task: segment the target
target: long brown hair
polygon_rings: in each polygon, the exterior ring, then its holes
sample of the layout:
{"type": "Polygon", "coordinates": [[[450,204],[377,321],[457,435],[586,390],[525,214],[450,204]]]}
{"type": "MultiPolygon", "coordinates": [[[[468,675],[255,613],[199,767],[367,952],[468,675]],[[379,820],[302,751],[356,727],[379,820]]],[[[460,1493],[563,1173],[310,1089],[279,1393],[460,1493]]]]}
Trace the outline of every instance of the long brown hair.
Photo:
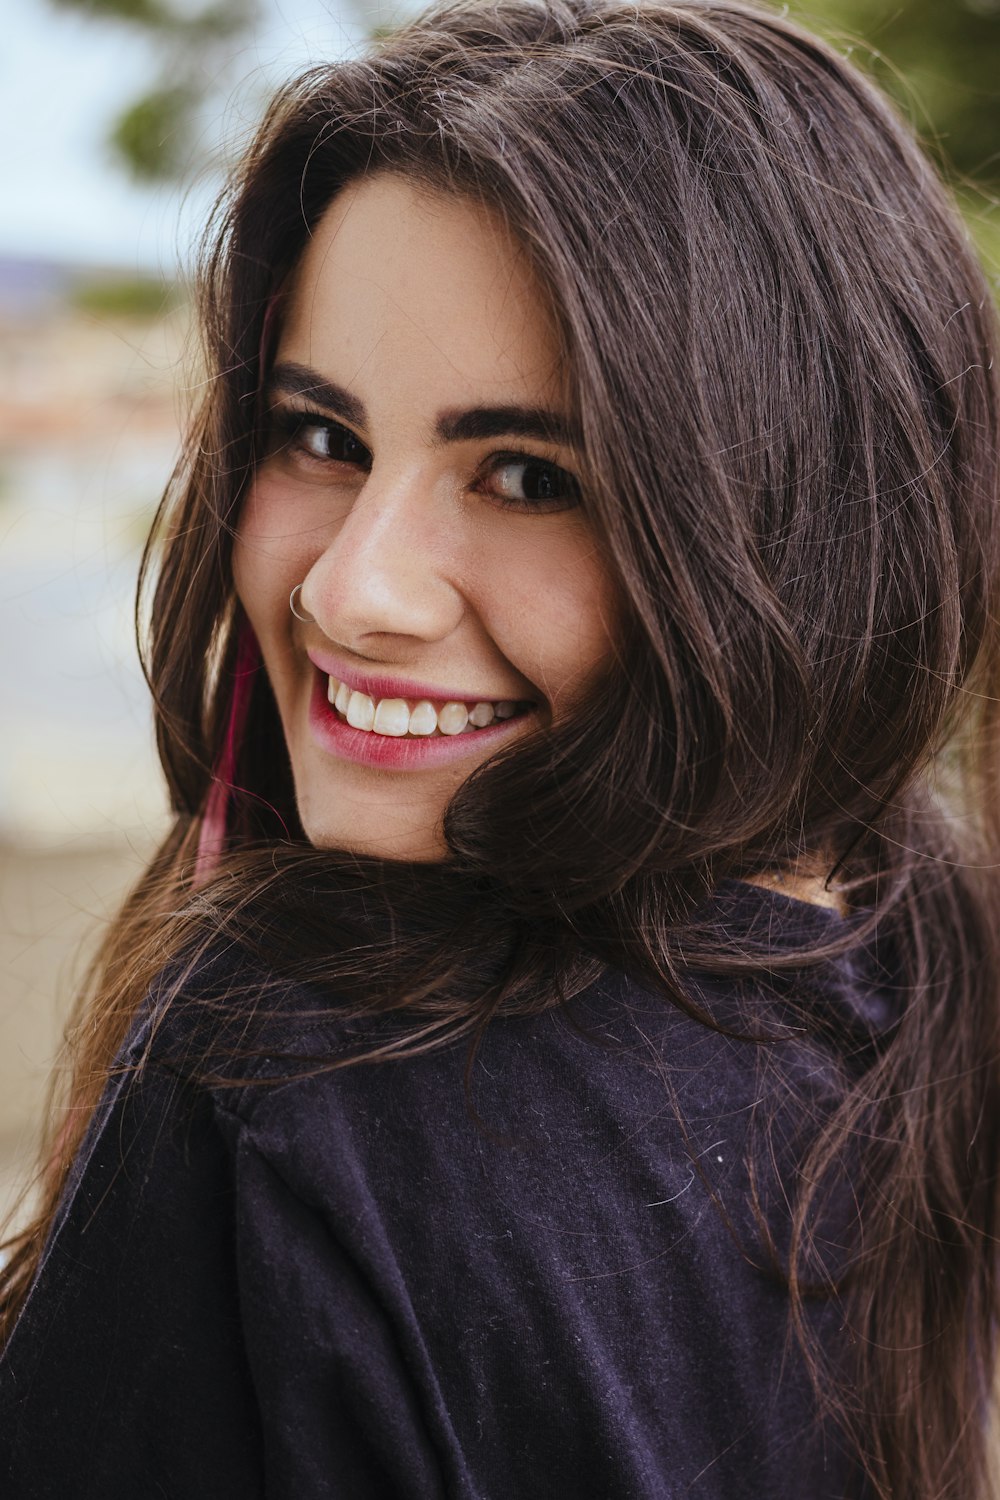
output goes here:
{"type": "Polygon", "coordinates": [[[950,201],[904,124],[854,68],[782,17],[728,0],[498,0],[438,5],[355,60],[311,70],[276,99],[213,225],[200,286],[211,380],[144,564],[152,595],[147,666],[175,822],[110,934],[76,1024],[70,1123],[53,1127],[43,1207],[4,1272],[7,1329],[26,1296],[71,1158],[124,1034],[157,971],[190,972],[221,941],[257,952],[272,973],[321,986],[339,1006],[407,1012],[414,1025],[382,1059],[480,1031],[497,1011],[553,1006],[612,963],[688,1006],[683,970],[756,975],[829,957],[832,942],[783,955],[732,943],[704,899],[722,880],[821,868],[854,916],[833,947],[873,935],[896,955],[901,1014],[818,1130],[799,1182],[788,1281],[800,1325],[815,1214],[848,1159],[861,1221],[841,1295],[854,1342],[850,1380],[816,1379],[881,1497],[970,1499],[985,1492],[985,1408],[992,1379],[1000,1110],[1000,899],[997,778],[1000,399],[991,297],[950,201]],[[256,673],[232,779],[227,852],[207,885],[192,881],[197,840],[231,716],[242,619],[229,567],[233,532],[252,473],[269,314],[314,225],[345,181],[384,169],[489,203],[525,247],[560,329],[583,446],[582,487],[593,526],[627,604],[617,667],[583,711],[487,762],[458,790],[446,814],[447,861],[416,869],[311,848],[302,836],[277,712],[263,671],[256,673]],[[392,943],[373,942],[371,922],[417,912],[392,943]]]}

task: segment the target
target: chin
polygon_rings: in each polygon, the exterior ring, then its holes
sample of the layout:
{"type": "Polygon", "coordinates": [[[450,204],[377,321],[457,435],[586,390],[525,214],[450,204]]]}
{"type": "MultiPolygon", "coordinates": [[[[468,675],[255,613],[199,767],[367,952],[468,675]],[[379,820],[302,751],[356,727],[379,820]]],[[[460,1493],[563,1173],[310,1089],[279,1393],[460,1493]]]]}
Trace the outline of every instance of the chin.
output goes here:
{"type": "Polygon", "coordinates": [[[440,830],[414,826],[413,821],[397,824],[391,819],[380,820],[380,827],[368,835],[360,835],[356,826],[351,827],[345,819],[331,816],[328,810],[311,807],[309,798],[300,798],[298,804],[299,818],[308,842],[317,849],[339,850],[362,857],[424,863],[441,862],[448,857],[448,849],[440,830]]]}

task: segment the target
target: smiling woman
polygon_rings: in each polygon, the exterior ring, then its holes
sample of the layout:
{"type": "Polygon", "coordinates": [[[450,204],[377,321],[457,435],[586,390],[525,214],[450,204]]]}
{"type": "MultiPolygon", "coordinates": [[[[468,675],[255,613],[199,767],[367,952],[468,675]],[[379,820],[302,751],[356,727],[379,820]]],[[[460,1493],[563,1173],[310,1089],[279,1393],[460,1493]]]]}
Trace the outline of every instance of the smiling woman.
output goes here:
{"type": "Polygon", "coordinates": [[[735,0],[460,0],[437,6],[352,61],[312,70],[278,98],[233,183],[206,249],[202,309],[212,378],[147,554],[148,669],[175,826],[115,924],[80,1006],[40,1174],[42,1206],[3,1270],[0,1468],[14,1496],[533,1500],[986,1500],[996,1339],[1000,1129],[1000,394],[990,294],[947,197],[904,126],[854,68],[781,17],[735,0]]]}
{"type": "Polygon", "coordinates": [[[263,654],[290,758],[298,815],[312,844],[404,859],[438,859],[447,853],[442,824],[450,799],[473,768],[502,746],[543,728],[585,695],[611,660],[615,588],[579,499],[558,332],[527,259],[501,223],[472,201],[415,187],[400,174],[381,171],[346,185],[326,210],[282,299],[282,331],[265,404],[265,450],[240,521],[233,556],[235,588],[263,654]]]}

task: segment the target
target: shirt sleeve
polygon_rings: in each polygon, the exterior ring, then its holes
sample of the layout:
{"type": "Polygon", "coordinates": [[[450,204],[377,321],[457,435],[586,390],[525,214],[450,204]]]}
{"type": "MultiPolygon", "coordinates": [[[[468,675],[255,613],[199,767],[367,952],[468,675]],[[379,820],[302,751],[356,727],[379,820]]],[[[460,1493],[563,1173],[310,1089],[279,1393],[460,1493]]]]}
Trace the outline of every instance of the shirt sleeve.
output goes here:
{"type": "Polygon", "coordinates": [[[265,1485],[267,1500],[344,1500],[444,1500],[445,1494],[472,1494],[459,1475],[442,1473],[442,1457],[430,1434],[442,1415],[428,1390],[426,1371],[411,1370],[394,1318],[363,1265],[332,1229],[322,1206],[305,1203],[255,1143],[250,1128],[234,1121],[239,1135],[234,1148],[238,1185],[237,1257],[247,1352],[262,1413],[265,1485]]]}
{"type": "Polygon", "coordinates": [[[203,1500],[347,1500],[442,1500],[441,1466],[423,1420],[420,1394],[400,1355],[390,1317],[359,1267],[337,1242],[320,1210],[302,1201],[255,1146],[249,1126],[217,1099],[153,1064],[109,1089],[64,1203],[34,1286],[0,1364],[0,1470],[17,1500],[203,1500]]]}
{"type": "Polygon", "coordinates": [[[155,1067],[112,1083],[69,1186],[32,1290],[0,1363],[0,1465],[4,1494],[22,1500],[125,1500],[213,1496],[213,1500],[250,1500],[263,1495],[260,1418],[244,1346],[234,1253],[235,1200],[231,1155],[210,1097],[155,1067]]]}

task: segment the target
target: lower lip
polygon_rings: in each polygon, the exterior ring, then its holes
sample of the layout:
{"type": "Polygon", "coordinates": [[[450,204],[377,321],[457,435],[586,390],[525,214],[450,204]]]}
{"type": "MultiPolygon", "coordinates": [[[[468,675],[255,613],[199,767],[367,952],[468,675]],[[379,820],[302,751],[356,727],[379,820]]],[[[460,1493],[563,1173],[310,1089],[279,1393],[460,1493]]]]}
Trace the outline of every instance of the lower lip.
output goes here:
{"type": "Polygon", "coordinates": [[[446,765],[487,748],[492,748],[534,715],[534,710],[474,731],[451,736],[435,735],[424,737],[394,737],[356,729],[341,720],[327,700],[327,678],[317,672],[310,705],[309,720],[312,737],[322,750],[339,758],[368,766],[393,770],[415,770],[446,765]]]}

